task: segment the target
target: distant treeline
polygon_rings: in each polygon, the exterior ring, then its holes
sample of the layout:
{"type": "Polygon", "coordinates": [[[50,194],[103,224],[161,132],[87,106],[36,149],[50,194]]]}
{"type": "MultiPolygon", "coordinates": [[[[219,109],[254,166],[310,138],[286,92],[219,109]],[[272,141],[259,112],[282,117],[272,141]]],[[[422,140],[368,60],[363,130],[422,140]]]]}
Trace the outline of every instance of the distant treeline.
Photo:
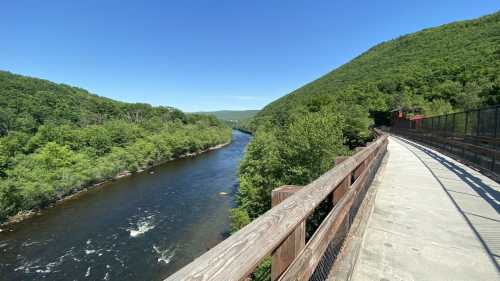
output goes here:
{"type": "Polygon", "coordinates": [[[252,118],[260,111],[258,110],[244,110],[240,111],[232,110],[221,110],[223,111],[203,112],[199,112],[199,114],[207,115],[211,115],[216,117],[219,119],[224,121],[227,125],[231,127],[239,130],[243,132],[250,133],[253,131],[251,126],[252,122],[252,118]]]}
{"type": "Polygon", "coordinates": [[[89,185],[109,179],[124,171],[134,172],[155,163],[176,158],[187,153],[196,153],[218,144],[229,142],[231,138],[231,129],[215,117],[184,113],[171,107],[153,107],[147,104],[132,104],[119,102],[91,94],[84,90],[43,80],[16,75],[6,72],[0,72],[0,221],[20,211],[41,207],[89,185]]]}
{"type": "Polygon", "coordinates": [[[251,118],[256,115],[259,111],[260,110],[221,110],[219,111],[215,111],[195,112],[198,114],[208,115],[212,115],[222,120],[227,121],[237,122],[251,118]]]}

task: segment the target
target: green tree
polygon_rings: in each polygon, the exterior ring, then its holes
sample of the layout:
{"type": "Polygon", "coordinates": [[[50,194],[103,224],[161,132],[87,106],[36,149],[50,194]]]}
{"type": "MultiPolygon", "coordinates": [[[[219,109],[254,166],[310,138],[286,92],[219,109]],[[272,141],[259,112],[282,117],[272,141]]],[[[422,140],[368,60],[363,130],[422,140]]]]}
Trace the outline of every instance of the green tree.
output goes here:
{"type": "Polygon", "coordinates": [[[251,222],[251,220],[248,214],[244,209],[240,208],[233,208],[235,209],[231,209],[230,213],[231,225],[230,229],[231,233],[233,233],[242,228],[251,222]]]}

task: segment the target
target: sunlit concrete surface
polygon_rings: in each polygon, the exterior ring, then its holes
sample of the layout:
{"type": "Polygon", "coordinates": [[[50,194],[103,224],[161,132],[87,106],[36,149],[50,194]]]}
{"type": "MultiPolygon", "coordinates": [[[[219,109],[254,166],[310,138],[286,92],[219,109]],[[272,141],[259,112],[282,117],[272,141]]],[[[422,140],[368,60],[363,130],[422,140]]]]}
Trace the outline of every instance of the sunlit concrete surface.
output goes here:
{"type": "Polygon", "coordinates": [[[374,210],[369,220],[358,259],[351,280],[440,280],[500,280],[499,266],[500,258],[500,185],[476,171],[436,151],[403,139],[390,137],[388,162],[376,196],[374,210]]]}

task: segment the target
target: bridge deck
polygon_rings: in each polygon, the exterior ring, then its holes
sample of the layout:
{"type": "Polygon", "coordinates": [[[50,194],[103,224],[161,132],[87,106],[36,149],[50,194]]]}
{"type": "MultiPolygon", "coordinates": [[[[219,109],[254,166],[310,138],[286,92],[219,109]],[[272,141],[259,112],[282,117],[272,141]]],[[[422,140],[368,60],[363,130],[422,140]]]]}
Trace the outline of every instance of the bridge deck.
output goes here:
{"type": "Polygon", "coordinates": [[[370,217],[352,279],[356,281],[364,280],[500,280],[499,268],[500,256],[500,185],[470,168],[436,151],[402,139],[390,137],[388,162],[376,195],[374,211],[370,217]]]}

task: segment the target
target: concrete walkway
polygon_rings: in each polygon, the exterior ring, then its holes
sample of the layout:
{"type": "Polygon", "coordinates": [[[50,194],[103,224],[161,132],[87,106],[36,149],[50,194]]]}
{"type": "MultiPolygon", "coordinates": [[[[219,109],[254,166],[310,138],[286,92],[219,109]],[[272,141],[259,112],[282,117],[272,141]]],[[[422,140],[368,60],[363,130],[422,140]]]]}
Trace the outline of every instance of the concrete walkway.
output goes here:
{"type": "Polygon", "coordinates": [[[370,216],[358,259],[351,280],[389,281],[398,280],[468,280],[500,280],[500,185],[470,168],[438,152],[403,139],[390,137],[388,161],[376,196],[374,211],[370,216]]]}

